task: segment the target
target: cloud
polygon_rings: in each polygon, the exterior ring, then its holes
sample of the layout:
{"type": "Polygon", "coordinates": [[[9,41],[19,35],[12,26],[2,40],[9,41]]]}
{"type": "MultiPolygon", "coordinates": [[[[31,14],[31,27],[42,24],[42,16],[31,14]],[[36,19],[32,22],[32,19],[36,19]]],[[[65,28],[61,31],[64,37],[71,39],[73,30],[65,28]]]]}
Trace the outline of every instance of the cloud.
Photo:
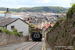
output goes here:
{"type": "Polygon", "coordinates": [[[0,7],[12,8],[16,8],[27,7],[31,7],[28,5],[0,5],[0,7]]]}
{"type": "Polygon", "coordinates": [[[52,1],[50,0],[36,0],[32,3],[41,3],[39,4],[44,3],[50,3],[52,1]]]}
{"type": "Polygon", "coordinates": [[[66,7],[66,6],[69,7],[70,6],[71,0],[0,0],[0,7],[12,7],[10,8],[15,7],[13,8],[17,7],[15,8],[22,7],[28,7],[41,6],[59,6],[63,7],[61,6],[66,7]]]}

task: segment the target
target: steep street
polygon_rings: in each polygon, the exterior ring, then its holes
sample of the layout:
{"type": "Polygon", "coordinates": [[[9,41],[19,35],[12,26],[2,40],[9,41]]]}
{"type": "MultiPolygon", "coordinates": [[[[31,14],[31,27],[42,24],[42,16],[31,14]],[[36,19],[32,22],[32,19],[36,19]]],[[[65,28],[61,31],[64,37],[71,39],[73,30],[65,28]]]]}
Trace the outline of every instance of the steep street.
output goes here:
{"type": "Polygon", "coordinates": [[[33,50],[39,50],[37,49],[42,50],[42,44],[44,43],[40,42],[32,42],[28,41],[30,42],[25,42],[21,43],[11,44],[3,46],[0,46],[0,50],[30,50],[28,49],[33,50]],[[31,42],[32,43],[36,43],[36,44],[32,46],[31,42]],[[31,47],[28,46],[29,44],[30,46],[31,47]]]}

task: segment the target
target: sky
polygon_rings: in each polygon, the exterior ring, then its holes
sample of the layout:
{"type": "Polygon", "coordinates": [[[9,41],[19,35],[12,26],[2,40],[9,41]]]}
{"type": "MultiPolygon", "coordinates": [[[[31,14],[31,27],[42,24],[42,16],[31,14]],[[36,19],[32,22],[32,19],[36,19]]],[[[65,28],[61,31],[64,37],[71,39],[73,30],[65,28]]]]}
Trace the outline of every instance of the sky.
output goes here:
{"type": "Polygon", "coordinates": [[[72,5],[70,5],[72,2],[72,0],[0,0],[0,7],[13,8],[28,7],[33,7],[46,6],[57,6],[66,7],[70,7],[72,5]]]}

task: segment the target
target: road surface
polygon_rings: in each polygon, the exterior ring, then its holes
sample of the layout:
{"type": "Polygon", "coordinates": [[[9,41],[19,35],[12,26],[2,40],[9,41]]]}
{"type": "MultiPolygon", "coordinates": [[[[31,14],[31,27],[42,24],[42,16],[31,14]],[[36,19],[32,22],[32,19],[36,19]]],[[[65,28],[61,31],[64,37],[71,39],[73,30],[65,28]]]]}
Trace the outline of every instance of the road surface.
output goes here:
{"type": "Polygon", "coordinates": [[[21,43],[11,44],[3,46],[0,46],[0,50],[42,50],[42,48],[43,42],[35,42],[29,41],[31,42],[25,42],[21,43]]]}

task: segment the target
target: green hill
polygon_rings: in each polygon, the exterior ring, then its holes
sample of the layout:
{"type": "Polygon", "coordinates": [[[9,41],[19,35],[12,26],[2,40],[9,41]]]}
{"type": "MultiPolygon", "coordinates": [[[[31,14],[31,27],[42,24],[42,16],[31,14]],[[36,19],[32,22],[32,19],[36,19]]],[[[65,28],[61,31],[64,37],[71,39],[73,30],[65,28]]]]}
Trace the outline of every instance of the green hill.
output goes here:
{"type": "MultiPolygon", "coordinates": [[[[30,8],[24,7],[16,9],[10,8],[10,11],[13,12],[28,12],[26,11],[33,12],[50,12],[59,13],[59,11],[62,12],[66,12],[68,10],[65,8],[61,7],[60,6],[58,10],[58,7],[54,7],[50,6],[50,7],[45,6],[43,7],[34,7],[30,8]]],[[[2,7],[0,7],[0,11],[6,11],[6,8],[2,7]]]]}

